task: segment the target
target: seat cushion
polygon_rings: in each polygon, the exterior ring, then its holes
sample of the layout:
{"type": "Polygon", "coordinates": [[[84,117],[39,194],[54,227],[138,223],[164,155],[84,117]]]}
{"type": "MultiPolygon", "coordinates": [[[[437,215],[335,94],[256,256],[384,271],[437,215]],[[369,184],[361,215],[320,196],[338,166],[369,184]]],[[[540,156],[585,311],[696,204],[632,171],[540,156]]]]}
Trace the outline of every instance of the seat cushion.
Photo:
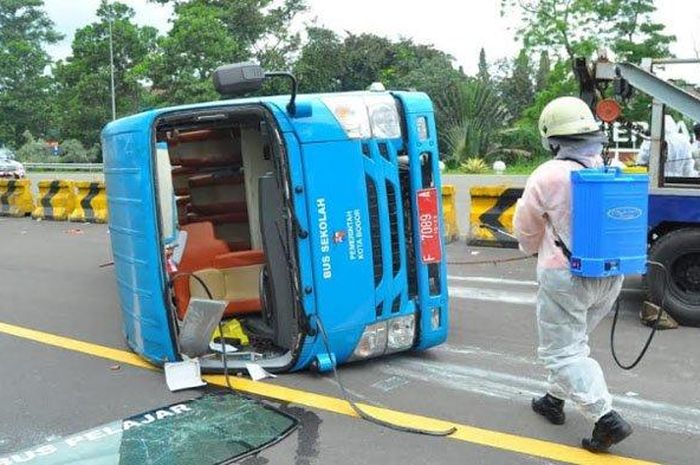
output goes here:
{"type": "Polygon", "coordinates": [[[227,242],[216,238],[214,226],[211,222],[200,222],[183,225],[181,229],[187,232],[187,241],[179,267],[180,271],[185,272],[190,272],[205,268],[213,267],[213,262],[216,257],[231,252],[227,242]]]}
{"type": "MultiPolygon", "coordinates": [[[[214,228],[211,222],[201,222],[181,226],[183,230],[187,232],[187,239],[181,260],[178,266],[178,273],[190,273],[208,268],[213,268],[214,261],[217,256],[228,254],[231,250],[226,242],[218,239],[214,236],[214,228]]],[[[190,297],[190,285],[188,279],[180,278],[175,281],[173,286],[178,316],[181,320],[186,313],[190,297]]]]}
{"type": "MultiPolygon", "coordinates": [[[[259,312],[262,307],[259,294],[258,285],[259,275],[263,265],[259,264],[240,266],[224,269],[209,268],[192,273],[204,282],[214,299],[228,302],[225,311],[226,316],[259,312]]],[[[197,278],[191,276],[189,281],[190,293],[193,297],[208,298],[208,295],[197,278]]]]}

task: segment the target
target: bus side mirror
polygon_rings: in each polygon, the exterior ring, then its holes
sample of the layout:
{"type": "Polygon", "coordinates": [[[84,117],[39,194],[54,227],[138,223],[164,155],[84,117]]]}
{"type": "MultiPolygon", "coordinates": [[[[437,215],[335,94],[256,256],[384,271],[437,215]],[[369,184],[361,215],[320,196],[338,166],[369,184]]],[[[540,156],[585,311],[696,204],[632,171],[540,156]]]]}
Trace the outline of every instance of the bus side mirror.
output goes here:
{"type": "Polygon", "coordinates": [[[220,66],[213,73],[213,80],[216,91],[221,95],[237,95],[256,91],[260,89],[265,78],[265,73],[260,65],[250,62],[239,63],[220,66]]]}

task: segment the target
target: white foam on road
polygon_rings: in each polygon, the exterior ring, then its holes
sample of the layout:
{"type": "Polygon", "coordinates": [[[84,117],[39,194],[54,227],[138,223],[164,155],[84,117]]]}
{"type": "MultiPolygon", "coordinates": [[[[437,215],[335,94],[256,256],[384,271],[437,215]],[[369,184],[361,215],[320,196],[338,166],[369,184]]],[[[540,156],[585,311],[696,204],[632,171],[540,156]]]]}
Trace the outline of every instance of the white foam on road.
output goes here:
{"type": "MultiPolygon", "coordinates": [[[[547,386],[545,381],[498,371],[457,364],[404,358],[395,360],[381,368],[385,373],[394,376],[398,376],[452,389],[490,397],[529,404],[531,398],[546,392],[547,386]]],[[[613,402],[630,422],[648,428],[677,434],[684,433],[700,436],[700,409],[685,405],[678,405],[645,399],[640,397],[613,396],[613,402]]]]}
{"type": "Polygon", "coordinates": [[[466,276],[448,275],[448,280],[476,283],[493,284],[501,285],[506,284],[504,285],[526,286],[535,287],[539,284],[536,281],[499,278],[476,276],[466,276]]]}
{"type": "MultiPolygon", "coordinates": [[[[470,283],[474,284],[493,285],[497,287],[475,287],[456,284],[447,285],[450,297],[462,299],[492,302],[498,302],[522,305],[534,305],[536,302],[536,295],[538,283],[536,281],[499,278],[476,276],[459,276],[449,275],[447,279],[453,283],[470,283]],[[521,290],[527,288],[531,290],[521,290]]],[[[622,288],[622,294],[629,295],[644,294],[644,290],[640,289],[636,289],[622,288]]]]}
{"type": "Polygon", "coordinates": [[[506,303],[524,305],[534,305],[536,301],[536,294],[532,292],[505,291],[496,289],[455,286],[449,286],[448,289],[450,297],[471,300],[506,303]]]}
{"type": "Polygon", "coordinates": [[[499,362],[511,363],[525,365],[537,365],[533,349],[533,357],[527,357],[510,354],[484,349],[476,346],[464,345],[457,346],[450,344],[442,344],[442,345],[432,348],[431,351],[436,352],[440,352],[462,356],[474,356],[480,359],[486,358],[493,359],[499,362]]]}

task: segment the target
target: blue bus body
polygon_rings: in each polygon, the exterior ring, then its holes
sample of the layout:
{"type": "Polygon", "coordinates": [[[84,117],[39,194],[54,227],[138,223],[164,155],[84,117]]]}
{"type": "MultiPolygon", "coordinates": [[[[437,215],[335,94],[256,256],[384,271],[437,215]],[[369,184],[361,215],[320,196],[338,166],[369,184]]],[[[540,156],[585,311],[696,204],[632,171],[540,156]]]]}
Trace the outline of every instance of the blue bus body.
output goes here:
{"type": "MultiPolygon", "coordinates": [[[[283,142],[289,183],[293,188],[290,198],[299,231],[294,246],[298,267],[297,284],[299,304],[307,320],[287,370],[301,370],[315,362],[343,363],[350,360],[368,326],[384,324],[386,332],[399,317],[414,315],[415,327],[409,349],[426,349],[446,341],[448,330],[447,274],[445,260],[424,264],[421,253],[422,240],[416,195],[424,188],[441,191],[438,150],[433,105],[425,94],[414,92],[383,92],[395,100],[401,124],[400,136],[388,139],[350,136],[319,95],[299,95],[296,115],[288,114],[286,96],[228,100],[149,111],[108,123],[102,134],[104,169],[110,215],[109,227],[125,338],[132,350],[157,365],[182,359],[178,347],[178,322],[171,300],[155,176],[156,124],[163,117],[180,112],[242,107],[260,107],[273,118],[283,142]],[[332,355],[326,350],[315,316],[319,317],[329,337],[332,355]]],[[[439,237],[443,237],[442,204],[438,194],[439,237]]],[[[362,92],[333,95],[361,98],[375,93],[362,92]]],[[[373,357],[392,351],[380,349],[373,357]]],[[[441,241],[441,257],[446,255],[441,241]]]]}

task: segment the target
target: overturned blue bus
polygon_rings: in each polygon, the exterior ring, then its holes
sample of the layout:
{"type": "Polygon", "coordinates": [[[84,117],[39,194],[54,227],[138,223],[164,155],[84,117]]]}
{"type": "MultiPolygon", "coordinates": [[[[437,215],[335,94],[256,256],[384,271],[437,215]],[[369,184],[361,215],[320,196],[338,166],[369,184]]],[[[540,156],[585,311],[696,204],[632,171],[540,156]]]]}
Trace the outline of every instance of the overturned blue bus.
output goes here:
{"type": "MultiPolygon", "coordinates": [[[[205,371],[222,370],[222,356],[205,348],[192,355],[184,349],[183,328],[193,307],[209,300],[221,303],[221,321],[236,323],[236,337],[223,336],[237,351],[226,355],[227,366],[240,370],[250,360],[275,373],[313,366],[325,371],[334,365],[412,349],[425,349],[445,341],[448,331],[447,276],[442,239],[441,186],[434,114],[431,101],[424,93],[371,91],[296,96],[296,81],[291,96],[232,99],[149,111],[110,122],[102,132],[104,167],[110,217],[109,227],[125,337],[132,350],[156,364],[180,360],[183,355],[198,356],[205,371]]],[[[224,94],[255,90],[264,79],[284,73],[266,73],[249,63],[222,67],[213,74],[217,89],[224,94]]]]}

